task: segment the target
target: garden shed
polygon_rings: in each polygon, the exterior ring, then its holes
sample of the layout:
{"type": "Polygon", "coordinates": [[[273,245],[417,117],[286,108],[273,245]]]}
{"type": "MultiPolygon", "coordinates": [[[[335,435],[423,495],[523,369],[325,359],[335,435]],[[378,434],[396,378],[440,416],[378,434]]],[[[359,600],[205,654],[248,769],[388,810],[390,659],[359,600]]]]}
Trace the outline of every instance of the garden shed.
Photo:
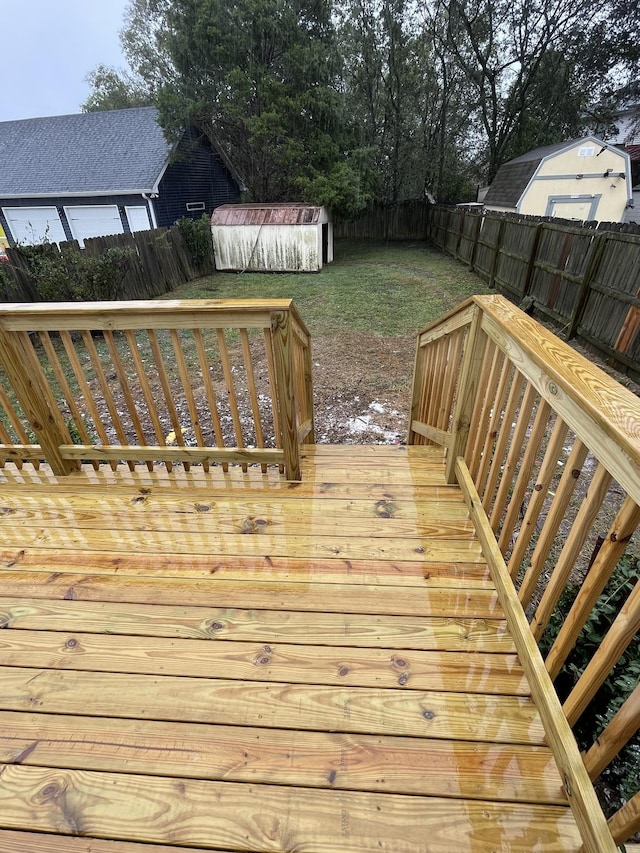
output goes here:
{"type": "Polygon", "coordinates": [[[612,144],[593,136],[581,138],[535,149],[501,165],[484,199],[485,207],[489,210],[512,212],[524,215],[555,217],[585,221],[622,222],[626,210],[633,205],[631,171],[631,164],[629,154],[612,144]]]}
{"type": "Polygon", "coordinates": [[[277,204],[224,204],[214,210],[211,220],[211,226],[216,268],[220,270],[234,270],[315,272],[333,260],[333,233],[328,211],[325,207],[299,203],[277,204]]]}

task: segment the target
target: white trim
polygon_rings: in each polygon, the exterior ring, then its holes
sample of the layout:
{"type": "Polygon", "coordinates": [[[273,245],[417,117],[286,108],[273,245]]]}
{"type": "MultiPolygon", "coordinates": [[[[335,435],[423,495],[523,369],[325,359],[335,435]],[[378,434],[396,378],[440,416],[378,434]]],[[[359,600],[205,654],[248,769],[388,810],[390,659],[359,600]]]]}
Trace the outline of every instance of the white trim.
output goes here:
{"type": "Polygon", "coordinates": [[[66,192],[62,191],[42,193],[33,193],[7,194],[0,192],[0,199],[34,199],[55,198],[57,199],[68,198],[103,197],[110,196],[135,195],[143,195],[146,193],[157,192],[157,189],[146,189],[115,189],[107,191],[96,191],[66,192]]]}

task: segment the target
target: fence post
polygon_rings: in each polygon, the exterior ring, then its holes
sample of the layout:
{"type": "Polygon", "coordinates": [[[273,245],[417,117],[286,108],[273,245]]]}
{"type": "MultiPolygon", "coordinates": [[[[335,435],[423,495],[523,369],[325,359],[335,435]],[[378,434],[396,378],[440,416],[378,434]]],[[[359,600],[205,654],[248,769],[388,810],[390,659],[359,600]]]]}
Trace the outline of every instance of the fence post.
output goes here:
{"type": "Polygon", "coordinates": [[[491,289],[495,289],[495,279],[497,272],[498,261],[501,248],[506,220],[501,218],[494,251],[488,285],[491,289]]]}
{"type": "MultiPolygon", "coordinates": [[[[17,337],[18,333],[1,330],[0,335],[0,362],[29,423],[37,438],[44,455],[55,475],[66,475],[81,467],[77,461],[64,459],[60,452],[60,445],[71,444],[71,438],[37,359],[28,340],[27,345],[17,337]]],[[[20,336],[28,336],[28,332],[21,332],[20,336]]]]}
{"type": "Polygon", "coordinates": [[[523,289],[522,298],[524,299],[529,293],[534,273],[541,233],[544,227],[544,223],[540,222],[536,225],[534,237],[528,262],[527,271],[523,289]]]}
{"type": "Polygon", "coordinates": [[[282,447],[285,455],[285,476],[290,480],[301,480],[298,432],[296,416],[296,409],[293,354],[293,332],[289,310],[271,313],[271,324],[276,385],[276,399],[273,404],[278,407],[279,415],[282,447]]]}
{"type": "Polygon", "coordinates": [[[591,284],[598,268],[611,232],[602,232],[594,235],[592,242],[592,251],[581,286],[580,293],[573,312],[567,329],[566,340],[570,340],[576,335],[578,326],[579,326],[588,300],[591,284]]]}
{"type": "Polygon", "coordinates": [[[476,217],[477,219],[475,231],[469,265],[470,272],[475,272],[475,260],[482,226],[484,219],[484,214],[481,214],[476,217]]]}
{"type": "Polygon", "coordinates": [[[446,463],[446,479],[448,483],[456,482],[455,466],[457,457],[464,456],[468,439],[472,415],[481,381],[481,377],[487,338],[481,329],[483,311],[476,305],[465,347],[462,366],[457,390],[455,406],[452,419],[452,432],[451,441],[446,463]]]}

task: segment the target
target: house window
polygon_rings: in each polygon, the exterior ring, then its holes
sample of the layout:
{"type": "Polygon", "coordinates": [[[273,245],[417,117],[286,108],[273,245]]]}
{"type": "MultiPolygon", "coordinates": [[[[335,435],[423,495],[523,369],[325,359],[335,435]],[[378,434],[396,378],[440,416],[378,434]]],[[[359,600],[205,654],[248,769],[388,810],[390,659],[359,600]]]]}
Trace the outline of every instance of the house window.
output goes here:
{"type": "Polygon", "coordinates": [[[578,157],[589,157],[594,155],[595,151],[595,147],[591,146],[584,146],[579,148],[578,153],[578,157]]]}
{"type": "Polygon", "coordinates": [[[205,202],[191,202],[186,204],[186,210],[190,212],[199,211],[205,211],[205,202]]]}

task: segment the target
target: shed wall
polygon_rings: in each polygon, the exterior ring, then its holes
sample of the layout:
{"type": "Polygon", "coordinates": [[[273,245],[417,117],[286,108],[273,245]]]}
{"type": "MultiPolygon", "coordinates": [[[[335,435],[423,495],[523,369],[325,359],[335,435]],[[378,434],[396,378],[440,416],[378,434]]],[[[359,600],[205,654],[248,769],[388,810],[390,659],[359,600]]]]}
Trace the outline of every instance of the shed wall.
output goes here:
{"type": "Polygon", "coordinates": [[[268,225],[256,226],[246,225],[234,226],[230,225],[212,226],[212,235],[217,270],[303,271],[310,272],[319,271],[322,267],[322,223],[310,225],[268,225]]]}
{"type": "Polygon", "coordinates": [[[592,218],[601,221],[617,222],[622,220],[630,195],[626,174],[627,162],[623,155],[609,148],[599,154],[601,146],[586,142],[581,146],[576,146],[570,150],[554,156],[541,163],[539,168],[526,190],[518,207],[518,212],[527,215],[549,215],[549,198],[565,198],[590,196],[594,201],[595,211],[592,218]],[[579,148],[593,149],[589,156],[579,156],[579,148]],[[610,177],[604,177],[605,172],[610,169],[610,177]]]}

